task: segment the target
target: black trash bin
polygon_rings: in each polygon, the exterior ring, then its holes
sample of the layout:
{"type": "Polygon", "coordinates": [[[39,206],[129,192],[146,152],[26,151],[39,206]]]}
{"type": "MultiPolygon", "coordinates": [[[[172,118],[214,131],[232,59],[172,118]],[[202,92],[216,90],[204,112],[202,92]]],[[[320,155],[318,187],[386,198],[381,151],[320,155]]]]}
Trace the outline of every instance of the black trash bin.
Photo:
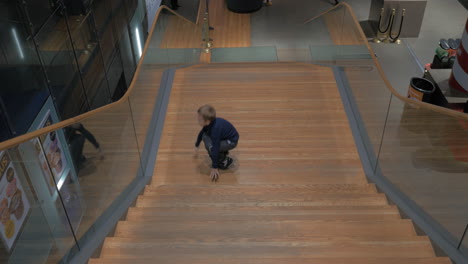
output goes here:
{"type": "Polygon", "coordinates": [[[261,9],[263,5],[263,0],[227,0],[227,8],[231,11],[237,13],[252,13],[257,11],[261,9]]]}
{"type": "Polygon", "coordinates": [[[421,101],[425,102],[430,103],[431,99],[431,97],[436,89],[435,86],[430,80],[423,78],[414,77],[413,79],[412,77],[410,84],[407,97],[413,100],[421,101]]]}

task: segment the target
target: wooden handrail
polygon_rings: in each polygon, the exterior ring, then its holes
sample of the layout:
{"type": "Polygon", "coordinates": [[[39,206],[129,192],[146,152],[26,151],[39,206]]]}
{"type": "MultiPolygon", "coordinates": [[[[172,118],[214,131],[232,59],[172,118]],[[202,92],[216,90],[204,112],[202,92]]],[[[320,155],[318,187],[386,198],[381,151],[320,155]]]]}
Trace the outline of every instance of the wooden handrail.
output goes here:
{"type": "Polygon", "coordinates": [[[188,22],[192,24],[197,25],[195,23],[180,15],[164,5],[157,10],[154,21],[152,26],[143,50],[141,58],[137,66],[134,76],[126,93],[119,100],[109,104],[101,107],[68,119],[34,131],[27,133],[5,141],[0,142],[0,150],[5,150],[27,141],[31,140],[42,135],[71,125],[78,122],[82,121],[95,115],[99,113],[104,112],[112,108],[114,108],[127,101],[135,87],[136,80],[138,79],[143,62],[153,35],[154,30],[161,12],[164,9],[170,12],[188,22]]]}
{"type": "Polygon", "coordinates": [[[377,60],[373,51],[367,40],[367,38],[365,34],[360,26],[355,14],[351,6],[345,2],[341,2],[341,3],[331,8],[312,18],[305,21],[304,24],[308,23],[342,6],[347,8],[352,18],[355,25],[358,29],[362,39],[365,44],[380,75],[385,84],[392,94],[398,98],[406,103],[416,105],[422,108],[426,109],[457,118],[468,120],[468,115],[464,113],[459,112],[431,104],[426,103],[419,101],[412,100],[406,97],[401,95],[398,91],[396,91],[387,78],[378,60],[377,60]]]}
{"type": "Polygon", "coordinates": [[[311,18],[306,20],[304,23],[305,24],[306,24],[326,14],[334,10],[335,9],[339,8],[343,3],[344,5],[344,2],[341,2],[341,3],[332,7],[311,18]]]}

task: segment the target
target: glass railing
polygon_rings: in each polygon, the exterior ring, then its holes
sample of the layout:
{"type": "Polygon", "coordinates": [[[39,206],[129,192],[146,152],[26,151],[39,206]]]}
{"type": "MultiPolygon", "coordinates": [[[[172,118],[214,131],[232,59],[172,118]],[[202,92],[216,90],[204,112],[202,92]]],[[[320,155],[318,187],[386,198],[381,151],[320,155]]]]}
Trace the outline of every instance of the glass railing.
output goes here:
{"type": "Polygon", "coordinates": [[[424,231],[455,261],[466,261],[468,257],[466,237],[461,241],[468,222],[468,158],[468,115],[422,102],[410,100],[396,92],[384,75],[350,7],[346,3],[340,5],[306,22],[308,28],[321,28],[321,30],[312,30],[314,37],[310,40],[311,62],[332,67],[350,119],[366,172],[370,180],[374,182],[424,231]]]}
{"type": "Polygon", "coordinates": [[[462,237],[462,241],[459,244],[457,248],[461,250],[463,250],[462,251],[464,255],[468,254],[468,236],[467,238],[468,230],[468,223],[465,228],[465,230],[462,237]]]}
{"type": "MultiPolygon", "coordinates": [[[[164,84],[174,76],[173,68],[199,64],[202,42],[202,25],[193,23],[162,7],[159,12],[144,48],[133,44],[136,53],[141,59],[129,90],[120,101],[59,123],[50,98],[34,124],[40,130],[0,143],[0,243],[2,263],[68,263],[95,248],[112,227],[110,223],[126,209],[150,179],[158,144],[158,134],[163,128],[165,102],[170,92],[164,84]]],[[[467,256],[467,237],[461,242],[468,220],[466,207],[468,182],[465,178],[468,174],[468,119],[465,115],[423,103],[410,101],[396,93],[383,74],[349,6],[341,4],[308,21],[296,32],[289,32],[301,42],[290,49],[292,38],[283,43],[277,42],[274,49],[213,50],[213,60],[229,61],[242,51],[246,58],[254,54],[265,61],[304,59],[299,61],[311,62],[333,68],[350,117],[355,121],[353,129],[368,176],[398,204],[406,214],[413,217],[418,225],[438,242],[447,242],[440,247],[448,252],[453,249],[462,256],[467,256]]],[[[206,1],[201,1],[201,10],[206,1]]]]}
{"type": "Polygon", "coordinates": [[[169,95],[166,84],[170,81],[172,68],[198,64],[201,44],[201,30],[199,26],[163,7],[159,10],[145,47],[134,46],[141,60],[127,94],[119,101],[60,123],[51,97],[47,102],[33,125],[37,131],[0,143],[0,263],[70,263],[86,251],[96,248],[97,238],[102,240],[110,229],[109,223],[117,221],[116,214],[122,214],[130,205],[151,177],[158,141],[158,133],[162,128],[164,105],[164,97],[169,95]]]}
{"type": "Polygon", "coordinates": [[[314,29],[315,36],[308,40],[310,47],[311,59],[313,63],[334,64],[338,63],[342,64],[351,63],[356,64],[361,60],[372,59],[366,44],[367,40],[361,37],[360,30],[355,24],[353,20],[352,13],[342,6],[333,9],[305,23],[305,27],[312,29],[319,27],[323,28],[319,31],[314,29]]]}
{"type": "Polygon", "coordinates": [[[462,236],[465,226],[468,222],[468,178],[468,120],[436,112],[409,104],[393,97],[388,109],[388,116],[381,144],[381,149],[379,153],[378,168],[384,176],[437,223],[441,225],[450,235],[453,246],[457,245],[462,236]]]}
{"type": "Polygon", "coordinates": [[[324,64],[332,64],[338,60],[344,62],[345,60],[366,59],[370,59],[369,53],[366,44],[366,40],[359,37],[358,30],[354,25],[351,14],[341,7],[330,10],[330,3],[323,1],[319,3],[310,2],[300,6],[285,2],[274,3],[274,8],[266,7],[255,13],[251,14],[250,23],[250,45],[257,48],[268,47],[274,47],[276,50],[276,56],[278,61],[310,62],[324,64]]]}
{"type": "Polygon", "coordinates": [[[213,48],[211,51],[211,62],[215,63],[230,62],[277,62],[278,60],[276,48],[273,46],[268,47],[249,47],[227,48],[213,48]]]}

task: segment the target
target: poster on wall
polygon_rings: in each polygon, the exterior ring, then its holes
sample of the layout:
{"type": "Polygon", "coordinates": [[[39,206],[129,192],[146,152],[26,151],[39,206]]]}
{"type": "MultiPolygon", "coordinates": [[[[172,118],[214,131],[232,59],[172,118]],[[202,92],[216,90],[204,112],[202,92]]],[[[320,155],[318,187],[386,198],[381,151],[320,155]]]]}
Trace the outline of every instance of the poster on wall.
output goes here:
{"type": "MultiPolygon", "coordinates": [[[[41,144],[55,180],[58,183],[64,172],[67,168],[67,161],[62,143],[60,139],[57,134],[57,131],[53,131],[40,137],[41,144]]],[[[53,124],[51,114],[50,116],[50,111],[48,111],[40,128],[42,128],[53,124]]]]}
{"type": "Polygon", "coordinates": [[[32,141],[34,145],[36,154],[39,160],[41,168],[42,174],[47,184],[49,191],[51,195],[53,194],[55,187],[54,189],[55,184],[53,178],[52,179],[51,169],[49,166],[43,150],[42,145],[39,139],[37,138],[32,141]]]}
{"type": "Polygon", "coordinates": [[[26,218],[30,210],[30,204],[25,194],[23,185],[18,177],[17,171],[14,166],[8,153],[3,151],[4,152],[0,152],[0,238],[9,252],[12,248],[23,226],[26,218]]]}
{"type": "Polygon", "coordinates": [[[148,30],[150,31],[152,27],[156,14],[157,11],[161,4],[161,0],[146,0],[146,6],[148,21],[148,30]]]}
{"type": "MultiPolygon", "coordinates": [[[[65,174],[67,175],[65,179],[63,184],[60,189],[61,199],[62,197],[63,205],[67,212],[68,219],[64,217],[64,223],[68,224],[67,220],[72,226],[74,231],[78,231],[79,226],[81,222],[84,213],[84,209],[81,202],[76,184],[70,181],[72,175],[70,170],[65,174]]],[[[62,207],[59,199],[57,199],[57,204],[58,208],[62,207]]]]}

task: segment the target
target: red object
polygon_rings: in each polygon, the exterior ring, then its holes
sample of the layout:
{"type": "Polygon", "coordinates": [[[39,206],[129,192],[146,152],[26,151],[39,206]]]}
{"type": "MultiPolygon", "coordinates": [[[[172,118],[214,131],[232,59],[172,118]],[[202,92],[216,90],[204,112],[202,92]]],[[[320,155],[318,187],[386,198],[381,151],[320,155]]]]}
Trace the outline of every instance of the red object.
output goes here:
{"type": "Polygon", "coordinates": [[[467,53],[468,45],[468,18],[467,21],[460,45],[459,49],[457,51],[457,55],[456,60],[453,66],[452,72],[449,81],[451,87],[462,92],[468,93],[468,51],[467,53]]]}
{"type": "MultiPolygon", "coordinates": [[[[468,51],[467,53],[468,45],[468,18],[467,21],[460,46],[457,52],[457,57],[453,67],[451,77],[450,75],[449,83],[451,87],[458,90],[463,92],[468,93],[468,51]]],[[[448,139],[448,145],[454,157],[457,161],[468,162],[468,146],[459,145],[458,138],[461,135],[455,135],[448,139]]],[[[464,120],[459,120],[453,125],[457,126],[462,131],[468,132],[468,122],[464,120]]],[[[458,111],[463,112],[463,109],[457,109],[458,111]]]]}

